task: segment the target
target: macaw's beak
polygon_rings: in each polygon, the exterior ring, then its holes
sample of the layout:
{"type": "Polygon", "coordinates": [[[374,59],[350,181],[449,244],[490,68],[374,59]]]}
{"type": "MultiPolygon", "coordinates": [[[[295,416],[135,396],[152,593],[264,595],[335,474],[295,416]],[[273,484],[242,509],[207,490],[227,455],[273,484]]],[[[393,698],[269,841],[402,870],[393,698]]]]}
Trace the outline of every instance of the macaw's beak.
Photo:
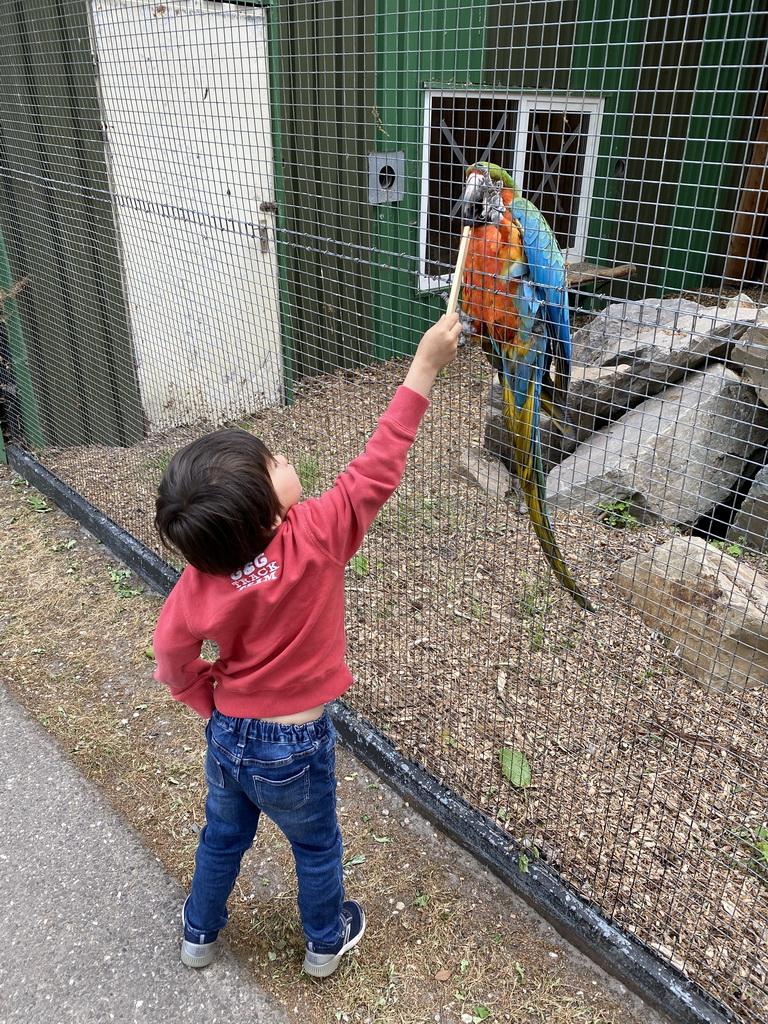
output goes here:
{"type": "Polygon", "coordinates": [[[473,172],[468,175],[462,199],[462,218],[465,224],[477,224],[484,223],[487,218],[487,209],[485,193],[486,180],[483,174],[473,172]]]}

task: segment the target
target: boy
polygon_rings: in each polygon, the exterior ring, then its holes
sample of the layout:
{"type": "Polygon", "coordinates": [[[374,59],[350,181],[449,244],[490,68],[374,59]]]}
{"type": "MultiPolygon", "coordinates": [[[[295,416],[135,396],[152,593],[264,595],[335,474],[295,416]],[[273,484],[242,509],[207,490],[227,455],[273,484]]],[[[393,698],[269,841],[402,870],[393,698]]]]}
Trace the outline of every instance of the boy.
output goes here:
{"type": "Polygon", "coordinates": [[[192,887],[183,910],[182,962],[200,968],[212,962],[217,934],[227,921],[226,904],[238,874],[243,853],[251,846],[262,810],[282,829],[292,846],[298,879],[298,904],[306,942],[304,970],[313,977],[328,977],[365,933],[365,914],[357,901],[345,899],[342,877],[342,842],[335,809],[334,730],[324,704],[347,691],[353,680],[345,663],[344,571],[381,506],[398,486],[437,372],[455,357],[460,329],[459,316],[444,316],[424,334],[406,376],[362,454],[352,462],[323,496],[301,502],[301,486],[294,467],[281,455],[273,456],[259,439],[243,430],[219,430],[189,444],[172,457],[158,489],[156,525],[164,544],[179,551],[189,563],[161,611],[154,639],[158,680],[169,685],[172,694],[208,720],[206,826],[201,830],[192,887]],[[199,658],[204,639],[215,640],[220,654],[214,665],[199,658]]]}

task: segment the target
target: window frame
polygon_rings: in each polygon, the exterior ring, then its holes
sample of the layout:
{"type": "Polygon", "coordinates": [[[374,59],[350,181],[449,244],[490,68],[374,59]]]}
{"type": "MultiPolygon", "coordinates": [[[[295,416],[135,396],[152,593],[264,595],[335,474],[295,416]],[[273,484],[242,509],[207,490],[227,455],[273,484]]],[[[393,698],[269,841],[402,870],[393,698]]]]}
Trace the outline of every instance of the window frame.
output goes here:
{"type": "MultiPolygon", "coordinates": [[[[518,125],[516,136],[514,167],[507,169],[521,189],[525,191],[526,144],[529,131],[530,113],[560,111],[591,115],[586,140],[581,187],[575,231],[575,242],[566,254],[566,260],[572,263],[583,261],[585,254],[594,187],[604,103],[603,97],[576,97],[566,94],[547,94],[510,91],[430,88],[424,90],[424,107],[422,148],[421,193],[419,222],[418,288],[420,292],[432,291],[451,287],[452,274],[434,276],[427,274],[427,244],[429,217],[429,188],[430,142],[433,101],[434,97],[485,97],[515,100],[518,105],[518,125]]],[[[456,236],[458,247],[459,228],[458,219],[456,236]]]]}

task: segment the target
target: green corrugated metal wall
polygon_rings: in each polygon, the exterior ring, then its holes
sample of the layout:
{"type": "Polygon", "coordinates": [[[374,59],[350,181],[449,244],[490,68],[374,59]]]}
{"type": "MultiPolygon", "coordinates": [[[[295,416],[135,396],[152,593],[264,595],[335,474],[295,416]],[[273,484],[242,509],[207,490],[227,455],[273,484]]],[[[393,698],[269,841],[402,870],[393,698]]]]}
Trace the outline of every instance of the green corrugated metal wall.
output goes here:
{"type": "Polygon", "coordinates": [[[122,275],[109,192],[86,4],[45,0],[0,0],[0,219],[13,279],[29,279],[17,300],[23,340],[18,339],[15,372],[19,382],[28,366],[34,388],[35,418],[30,401],[25,404],[26,441],[31,445],[129,444],[143,435],[140,401],[122,285],[122,275]]]}

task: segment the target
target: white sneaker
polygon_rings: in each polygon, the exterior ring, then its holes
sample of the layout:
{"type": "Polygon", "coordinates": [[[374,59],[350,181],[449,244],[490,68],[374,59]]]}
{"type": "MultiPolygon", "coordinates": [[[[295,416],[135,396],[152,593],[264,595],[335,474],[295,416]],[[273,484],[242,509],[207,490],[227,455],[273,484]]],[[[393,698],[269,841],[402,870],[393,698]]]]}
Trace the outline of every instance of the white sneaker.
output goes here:
{"type": "MultiPolygon", "coordinates": [[[[181,961],[187,966],[195,968],[200,968],[209,965],[213,960],[215,956],[215,948],[216,940],[203,944],[190,941],[185,938],[182,943],[181,950],[181,961]]],[[[187,897],[182,910],[182,921],[186,930],[185,910],[189,897],[187,897]]]]}
{"type": "Polygon", "coordinates": [[[312,948],[312,942],[307,943],[303,968],[306,973],[317,978],[324,978],[330,976],[337,968],[343,955],[351,950],[361,939],[365,931],[366,921],[364,912],[360,904],[353,900],[343,902],[342,911],[342,935],[335,949],[331,951],[317,952],[312,948]]]}

